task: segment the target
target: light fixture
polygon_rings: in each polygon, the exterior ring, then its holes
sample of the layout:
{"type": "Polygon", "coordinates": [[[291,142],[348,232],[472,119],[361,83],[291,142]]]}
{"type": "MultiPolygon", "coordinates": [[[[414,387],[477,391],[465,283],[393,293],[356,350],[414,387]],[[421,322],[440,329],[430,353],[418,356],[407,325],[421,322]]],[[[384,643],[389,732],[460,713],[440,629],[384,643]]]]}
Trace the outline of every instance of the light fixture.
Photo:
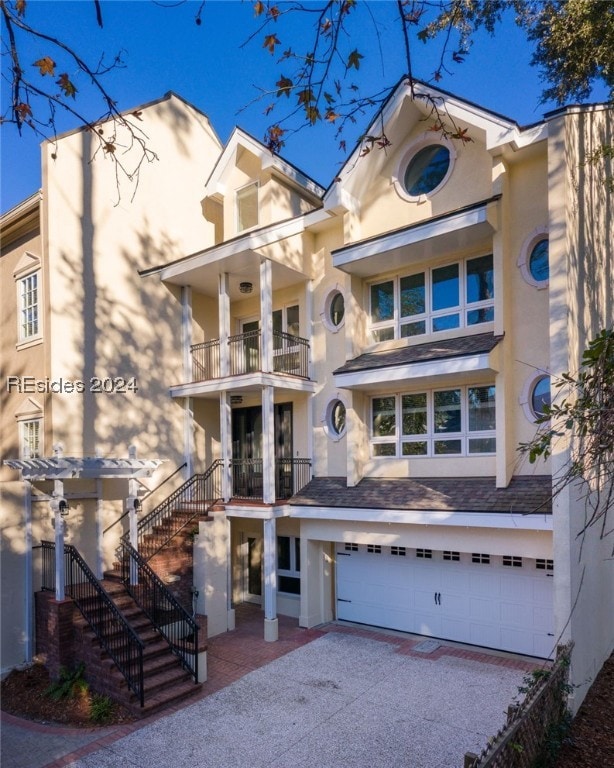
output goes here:
{"type": "Polygon", "coordinates": [[[66,517],[68,515],[69,509],[67,502],[65,499],[60,499],[58,505],[58,509],[59,513],[62,517],[66,517]]]}
{"type": "Polygon", "coordinates": [[[245,281],[246,282],[241,282],[239,285],[239,289],[241,293],[246,294],[250,294],[253,290],[253,285],[251,282],[245,281]]]}

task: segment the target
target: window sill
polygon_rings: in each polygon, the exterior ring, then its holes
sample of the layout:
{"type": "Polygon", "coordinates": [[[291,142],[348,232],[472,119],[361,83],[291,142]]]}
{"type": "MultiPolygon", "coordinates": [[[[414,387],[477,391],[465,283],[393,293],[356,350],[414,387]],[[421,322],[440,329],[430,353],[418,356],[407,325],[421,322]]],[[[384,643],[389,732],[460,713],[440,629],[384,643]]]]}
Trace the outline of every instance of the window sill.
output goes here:
{"type": "Polygon", "coordinates": [[[19,351],[27,349],[31,347],[37,346],[43,343],[43,339],[42,335],[37,335],[39,336],[29,338],[17,343],[15,349],[19,351]]]}

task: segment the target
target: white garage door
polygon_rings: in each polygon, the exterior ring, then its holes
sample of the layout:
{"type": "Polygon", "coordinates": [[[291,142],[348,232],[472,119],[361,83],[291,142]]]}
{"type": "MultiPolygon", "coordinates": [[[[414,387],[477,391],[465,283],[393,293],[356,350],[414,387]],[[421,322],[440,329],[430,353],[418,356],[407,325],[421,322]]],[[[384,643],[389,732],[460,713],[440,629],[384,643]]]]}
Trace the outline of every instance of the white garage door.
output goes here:
{"type": "Polygon", "coordinates": [[[541,657],[550,657],[553,649],[552,561],[490,555],[486,553],[466,553],[372,545],[337,544],[337,618],[341,619],[541,657]]]}

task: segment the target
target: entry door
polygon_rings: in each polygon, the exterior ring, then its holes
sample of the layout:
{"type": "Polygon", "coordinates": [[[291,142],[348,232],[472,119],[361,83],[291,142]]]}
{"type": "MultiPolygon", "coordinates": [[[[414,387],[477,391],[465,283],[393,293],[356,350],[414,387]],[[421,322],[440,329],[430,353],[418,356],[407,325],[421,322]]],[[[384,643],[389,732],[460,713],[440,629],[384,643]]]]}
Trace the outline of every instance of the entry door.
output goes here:
{"type": "Polygon", "coordinates": [[[243,601],[259,604],[262,602],[262,573],[263,539],[257,536],[244,534],[242,546],[243,562],[243,601]]]}
{"type": "Polygon", "coordinates": [[[241,333],[246,335],[243,342],[244,370],[245,374],[259,371],[261,367],[260,362],[260,337],[257,332],[259,329],[259,320],[250,320],[242,322],[241,327],[241,333]]]}

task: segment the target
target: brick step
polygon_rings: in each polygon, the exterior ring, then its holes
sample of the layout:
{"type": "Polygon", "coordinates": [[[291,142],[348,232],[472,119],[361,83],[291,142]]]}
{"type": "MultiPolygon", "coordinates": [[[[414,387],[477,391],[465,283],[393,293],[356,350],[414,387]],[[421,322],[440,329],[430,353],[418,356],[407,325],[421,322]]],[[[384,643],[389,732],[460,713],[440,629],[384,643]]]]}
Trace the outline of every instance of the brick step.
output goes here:
{"type": "Polygon", "coordinates": [[[201,683],[196,683],[192,680],[188,680],[160,691],[148,697],[146,695],[145,706],[141,708],[133,694],[131,700],[128,706],[133,714],[138,717],[146,717],[179,702],[183,702],[188,698],[195,696],[200,693],[203,687],[201,683]]]}

